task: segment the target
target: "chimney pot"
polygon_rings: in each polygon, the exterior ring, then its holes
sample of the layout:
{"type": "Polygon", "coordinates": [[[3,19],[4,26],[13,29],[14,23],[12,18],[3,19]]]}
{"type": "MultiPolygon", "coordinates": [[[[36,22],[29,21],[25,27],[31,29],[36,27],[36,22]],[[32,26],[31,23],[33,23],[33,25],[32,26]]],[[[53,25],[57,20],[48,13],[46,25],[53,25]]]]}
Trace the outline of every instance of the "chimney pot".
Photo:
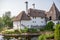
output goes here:
{"type": "Polygon", "coordinates": [[[26,13],[28,10],[28,1],[24,2],[26,3],[26,13]]]}
{"type": "Polygon", "coordinates": [[[35,4],[32,4],[34,9],[35,9],[35,4]]]}

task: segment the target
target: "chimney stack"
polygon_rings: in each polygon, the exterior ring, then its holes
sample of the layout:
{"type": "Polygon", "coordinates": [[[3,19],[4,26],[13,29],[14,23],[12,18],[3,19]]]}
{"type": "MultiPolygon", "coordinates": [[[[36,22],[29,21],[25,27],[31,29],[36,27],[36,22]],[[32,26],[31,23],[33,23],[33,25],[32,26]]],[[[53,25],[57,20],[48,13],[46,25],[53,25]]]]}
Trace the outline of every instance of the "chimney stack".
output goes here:
{"type": "Polygon", "coordinates": [[[26,2],[26,13],[28,10],[28,2],[26,0],[25,4],[26,2]]]}
{"type": "Polygon", "coordinates": [[[35,4],[32,4],[34,9],[35,9],[35,4]]]}

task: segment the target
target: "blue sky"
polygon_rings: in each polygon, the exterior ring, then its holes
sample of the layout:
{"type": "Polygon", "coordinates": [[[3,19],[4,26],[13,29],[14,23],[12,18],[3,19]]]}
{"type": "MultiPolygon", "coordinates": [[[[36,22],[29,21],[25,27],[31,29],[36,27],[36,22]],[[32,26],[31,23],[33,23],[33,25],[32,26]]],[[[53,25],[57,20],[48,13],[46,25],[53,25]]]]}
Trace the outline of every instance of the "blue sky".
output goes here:
{"type": "Polygon", "coordinates": [[[60,0],[4,0],[0,0],[0,16],[2,16],[5,12],[10,11],[11,11],[11,15],[13,16],[17,16],[20,12],[26,9],[25,2],[26,1],[28,1],[28,5],[30,5],[27,7],[32,8],[32,4],[35,3],[35,9],[38,9],[48,11],[50,8],[53,2],[54,1],[54,2],[59,10],[60,10],[60,0]]]}

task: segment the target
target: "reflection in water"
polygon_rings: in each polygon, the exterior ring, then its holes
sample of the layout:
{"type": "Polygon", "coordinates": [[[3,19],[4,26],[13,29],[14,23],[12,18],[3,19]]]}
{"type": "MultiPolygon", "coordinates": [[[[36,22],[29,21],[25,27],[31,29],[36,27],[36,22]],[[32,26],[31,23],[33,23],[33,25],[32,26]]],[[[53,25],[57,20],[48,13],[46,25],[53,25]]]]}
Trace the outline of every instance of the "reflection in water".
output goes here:
{"type": "Polygon", "coordinates": [[[0,40],[4,40],[3,36],[4,37],[5,36],[0,35],[0,40]]]}
{"type": "MultiPolygon", "coordinates": [[[[12,37],[8,39],[11,40],[27,40],[25,38],[21,38],[19,37],[18,39],[14,38],[13,39],[12,37]]],[[[7,38],[4,38],[4,36],[0,35],[0,40],[8,40],[7,38]]],[[[37,40],[38,37],[32,37],[31,40],[37,40]]]]}

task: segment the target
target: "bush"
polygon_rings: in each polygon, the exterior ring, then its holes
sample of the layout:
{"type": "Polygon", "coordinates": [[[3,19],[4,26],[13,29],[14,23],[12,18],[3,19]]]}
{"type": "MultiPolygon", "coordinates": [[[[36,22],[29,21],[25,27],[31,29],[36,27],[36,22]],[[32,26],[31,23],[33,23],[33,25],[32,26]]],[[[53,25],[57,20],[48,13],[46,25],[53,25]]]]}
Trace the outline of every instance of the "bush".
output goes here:
{"type": "Polygon", "coordinates": [[[43,40],[50,39],[54,39],[54,34],[43,34],[39,36],[38,39],[39,40],[43,40]]]}
{"type": "Polygon", "coordinates": [[[23,33],[27,33],[27,32],[31,33],[35,33],[39,31],[36,30],[38,29],[30,28],[29,29],[25,27],[24,29],[21,29],[22,34],[23,33]]]}
{"type": "Polygon", "coordinates": [[[51,21],[47,23],[45,29],[50,31],[53,30],[55,29],[53,29],[54,23],[51,21]]]}
{"type": "Polygon", "coordinates": [[[15,32],[13,31],[5,31],[1,33],[5,34],[11,34],[15,32]]]}
{"type": "Polygon", "coordinates": [[[55,30],[54,35],[55,33],[54,38],[55,36],[55,40],[60,40],[60,24],[57,24],[55,30]]]}
{"type": "Polygon", "coordinates": [[[40,28],[40,31],[45,31],[45,29],[44,28],[40,28]]]}
{"type": "Polygon", "coordinates": [[[24,29],[20,29],[22,33],[27,33],[28,32],[28,28],[26,26],[24,29]]]}
{"type": "Polygon", "coordinates": [[[10,30],[6,30],[1,32],[4,34],[19,34],[22,33],[18,30],[13,30],[15,31],[10,30]]]}
{"type": "Polygon", "coordinates": [[[46,40],[45,34],[44,36],[43,34],[39,36],[38,39],[39,40],[46,40]]]}
{"type": "Polygon", "coordinates": [[[49,34],[45,36],[47,37],[45,38],[49,39],[53,39],[54,38],[54,34],[49,34]]]}
{"type": "Polygon", "coordinates": [[[38,29],[31,28],[28,30],[28,32],[33,33],[39,32],[36,30],[38,29]]]}

